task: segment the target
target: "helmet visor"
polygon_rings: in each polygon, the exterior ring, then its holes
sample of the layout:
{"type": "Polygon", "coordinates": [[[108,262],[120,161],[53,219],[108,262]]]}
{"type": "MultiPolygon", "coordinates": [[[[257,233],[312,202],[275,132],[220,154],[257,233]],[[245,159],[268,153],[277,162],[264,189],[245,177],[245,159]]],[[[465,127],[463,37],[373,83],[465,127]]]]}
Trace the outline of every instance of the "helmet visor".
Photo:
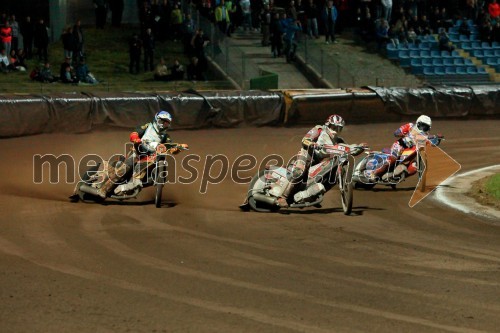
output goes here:
{"type": "Polygon", "coordinates": [[[332,130],[338,133],[340,133],[342,131],[343,127],[343,126],[332,124],[331,123],[328,127],[332,130]]]}
{"type": "Polygon", "coordinates": [[[428,132],[431,128],[432,127],[427,124],[420,122],[417,124],[417,128],[422,131],[424,132],[428,132]]]}

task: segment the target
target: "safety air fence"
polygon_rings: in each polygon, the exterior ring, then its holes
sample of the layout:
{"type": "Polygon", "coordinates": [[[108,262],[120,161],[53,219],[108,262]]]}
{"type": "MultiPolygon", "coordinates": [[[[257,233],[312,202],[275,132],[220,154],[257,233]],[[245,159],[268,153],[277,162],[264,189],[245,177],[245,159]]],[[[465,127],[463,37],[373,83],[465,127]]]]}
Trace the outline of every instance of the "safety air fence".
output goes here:
{"type": "Polygon", "coordinates": [[[96,128],[131,128],[151,120],[153,115],[159,110],[167,110],[174,114],[173,129],[223,128],[257,126],[286,126],[322,123],[328,114],[335,113],[342,115],[349,124],[396,121],[412,119],[417,115],[426,114],[435,118],[461,118],[465,119],[500,118],[500,85],[487,85],[485,86],[431,86],[420,88],[392,88],[370,87],[351,89],[265,91],[257,90],[198,91],[172,92],[159,94],[131,93],[81,93],[42,95],[0,95],[0,137],[4,138],[57,132],[72,133],[84,133],[96,128]]]}

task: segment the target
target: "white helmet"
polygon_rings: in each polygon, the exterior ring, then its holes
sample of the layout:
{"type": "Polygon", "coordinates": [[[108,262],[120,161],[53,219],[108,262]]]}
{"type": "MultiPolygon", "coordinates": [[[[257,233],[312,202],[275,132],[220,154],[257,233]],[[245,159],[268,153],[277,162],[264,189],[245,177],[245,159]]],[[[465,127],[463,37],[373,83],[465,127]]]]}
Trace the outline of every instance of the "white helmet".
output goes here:
{"type": "Polygon", "coordinates": [[[332,115],[330,115],[326,120],[325,125],[329,128],[334,131],[338,134],[340,133],[345,125],[345,122],[341,116],[334,114],[332,115]]]}
{"type": "Polygon", "coordinates": [[[164,130],[170,127],[170,123],[172,122],[172,117],[170,113],[162,110],[163,111],[159,111],[155,116],[155,121],[157,126],[159,130],[164,130]],[[169,123],[167,127],[165,127],[165,122],[168,121],[169,123]]]}
{"type": "Polygon", "coordinates": [[[425,133],[429,131],[431,128],[432,122],[430,117],[425,115],[420,115],[422,116],[419,116],[416,122],[417,129],[425,133]]]}

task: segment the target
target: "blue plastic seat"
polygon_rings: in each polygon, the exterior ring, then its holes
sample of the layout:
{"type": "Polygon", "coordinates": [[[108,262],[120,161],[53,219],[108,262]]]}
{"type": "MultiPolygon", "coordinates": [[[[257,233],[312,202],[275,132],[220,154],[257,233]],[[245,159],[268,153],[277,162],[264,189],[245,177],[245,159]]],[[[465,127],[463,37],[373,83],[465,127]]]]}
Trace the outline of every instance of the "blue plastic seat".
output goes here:
{"type": "Polygon", "coordinates": [[[444,59],[442,58],[433,58],[432,61],[433,66],[443,66],[444,64],[444,59]]]}
{"type": "Polygon", "coordinates": [[[417,51],[419,50],[419,46],[417,44],[413,43],[409,43],[407,47],[410,51],[413,50],[417,50],[417,51]]]}
{"type": "Polygon", "coordinates": [[[483,57],[486,58],[491,57],[495,57],[495,50],[491,49],[487,49],[483,50],[483,57]]]}
{"type": "Polygon", "coordinates": [[[471,42],[471,47],[473,50],[477,50],[482,49],[481,42],[473,41],[475,42],[471,42]]]}
{"type": "Polygon", "coordinates": [[[487,59],[486,57],[486,64],[490,66],[495,67],[498,63],[497,58],[492,57],[488,57],[487,59]]]}
{"type": "Polygon", "coordinates": [[[477,70],[478,74],[484,74],[482,75],[487,74],[488,74],[485,68],[483,67],[477,67],[477,70]]]}
{"type": "Polygon", "coordinates": [[[454,64],[454,59],[450,58],[444,58],[443,61],[443,65],[446,66],[453,66],[454,64]]]}
{"type": "Polygon", "coordinates": [[[492,49],[492,48],[489,42],[483,42],[482,41],[481,46],[484,50],[488,50],[492,49]]]}
{"type": "Polygon", "coordinates": [[[418,46],[420,50],[430,50],[431,47],[429,43],[424,41],[425,42],[421,42],[418,46]]]}
{"type": "Polygon", "coordinates": [[[423,74],[427,76],[431,76],[435,75],[434,71],[434,67],[432,67],[424,66],[423,69],[423,74]]]}
{"type": "Polygon", "coordinates": [[[459,51],[454,51],[456,50],[452,51],[450,55],[451,55],[452,58],[457,58],[461,57],[458,52],[459,51]]]}
{"type": "Polygon", "coordinates": [[[495,49],[494,52],[495,56],[500,57],[500,49],[495,49]]]}
{"type": "Polygon", "coordinates": [[[466,67],[464,66],[458,66],[460,67],[456,67],[456,73],[460,75],[467,75],[466,67]]]}
{"type": "Polygon", "coordinates": [[[449,66],[445,67],[445,74],[452,75],[456,74],[457,72],[456,67],[452,66],[449,66]]]}
{"type": "Polygon", "coordinates": [[[432,50],[431,49],[430,54],[432,58],[436,58],[441,57],[441,52],[438,50],[432,50]]]}
{"type": "Polygon", "coordinates": [[[466,58],[465,60],[464,58],[464,64],[467,66],[474,66],[474,64],[471,59],[466,58]]]}
{"type": "Polygon", "coordinates": [[[447,58],[451,57],[451,55],[449,51],[444,50],[442,51],[441,52],[441,57],[447,58]]]}
{"type": "Polygon", "coordinates": [[[494,50],[500,49],[500,43],[496,41],[493,41],[492,44],[492,49],[496,49],[494,50]]]}
{"type": "Polygon", "coordinates": [[[460,35],[459,38],[460,41],[463,42],[469,42],[470,40],[468,36],[466,35],[460,35]]]}
{"type": "Polygon", "coordinates": [[[428,50],[421,50],[419,54],[419,57],[422,58],[431,58],[430,51],[428,50]]]}
{"type": "Polygon", "coordinates": [[[475,75],[478,74],[478,70],[476,66],[468,66],[466,69],[467,74],[471,75],[475,75]]]}
{"type": "Polygon", "coordinates": [[[461,46],[460,47],[464,50],[469,52],[473,50],[472,49],[471,42],[467,42],[469,41],[465,42],[461,42],[461,46]]]}
{"type": "Polygon", "coordinates": [[[421,64],[424,66],[433,66],[433,58],[422,58],[421,60],[421,64]]]}
{"type": "Polygon", "coordinates": [[[462,23],[463,22],[462,19],[457,19],[455,22],[454,26],[456,27],[460,27],[460,26],[462,23]]]}
{"type": "Polygon", "coordinates": [[[482,58],[484,55],[482,50],[474,50],[473,52],[473,56],[477,58],[482,58]]]}
{"type": "Polygon", "coordinates": [[[434,73],[437,75],[443,75],[447,74],[445,72],[445,67],[441,66],[437,66],[435,67],[434,68],[434,73]]]}
{"type": "Polygon", "coordinates": [[[465,62],[463,58],[457,58],[453,59],[453,64],[456,66],[464,66],[465,64],[465,62]]]}
{"type": "Polygon", "coordinates": [[[398,59],[399,48],[400,47],[396,45],[396,46],[392,43],[387,43],[386,47],[387,57],[389,59],[393,60],[398,59]]]}

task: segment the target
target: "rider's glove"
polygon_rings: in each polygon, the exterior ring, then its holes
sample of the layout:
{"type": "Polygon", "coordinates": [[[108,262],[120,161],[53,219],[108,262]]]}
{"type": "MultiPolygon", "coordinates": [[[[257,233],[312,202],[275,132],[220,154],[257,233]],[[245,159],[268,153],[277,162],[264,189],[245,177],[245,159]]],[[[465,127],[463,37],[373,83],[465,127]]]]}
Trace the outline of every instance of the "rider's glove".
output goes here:
{"type": "Polygon", "coordinates": [[[168,149],[164,146],[166,145],[160,144],[156,147],[156,152],[159,154],[164,154],[167,150],[168,149]]]}
{"type": "Polygon", "coordinates": [[[186,149],[190,149],[189,148],[188,144],[179,144],[179,147],[181,147],[181,149],[188,150],[186,149]]]}
{"type": "Polygon", "coordinates": [[[169,153],[174,155],[179,153],[180,151],[181,150],[177,147],[174,147],[169,149],[169,153]]]}
{"type": "Polygon", "coordinates": [[[143,141],[139,138],[135,139],[132,141],[134,144],[139,144],[143,141]]]}

